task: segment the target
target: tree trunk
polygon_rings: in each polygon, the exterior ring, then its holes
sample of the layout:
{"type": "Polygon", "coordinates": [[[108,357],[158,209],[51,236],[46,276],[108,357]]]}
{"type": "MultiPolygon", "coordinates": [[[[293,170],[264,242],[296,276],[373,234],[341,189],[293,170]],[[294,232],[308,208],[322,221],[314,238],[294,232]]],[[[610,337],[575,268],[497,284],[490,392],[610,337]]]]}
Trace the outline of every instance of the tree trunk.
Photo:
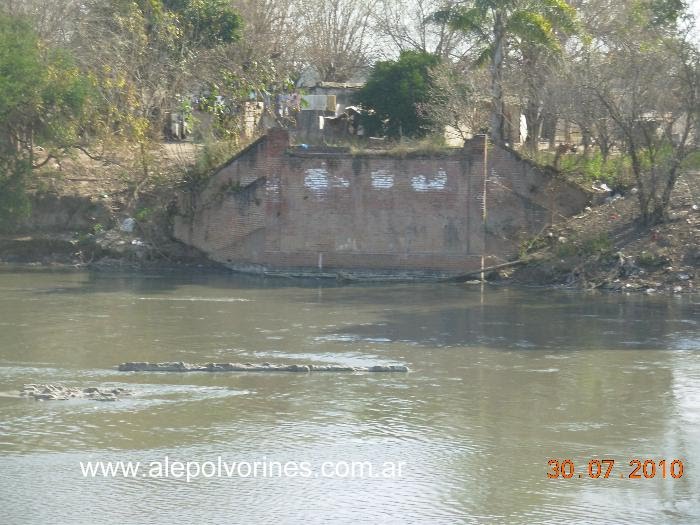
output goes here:
{"type": "Polygon", "coordinates": [[[556,136],[557,116],[556,108],[552,108],[555,110],[551,111],[546,108],[543,114],[541,136],[547,139],[549,149],[554,150],[556,146],[555,137],[556,136]]]}
{"type": "Polygon", "coordinates": [[[601,153],[603,164],[606,164],[608,160],[610,154],[611,146],[610,142],[607,136],[599,135],[598,139],[598,143],[599,149],[601,153]]]}
{"type": "Polygon", "coordinates": [[[543,119],[541,114],[539,102],[533,98],[530,98],[527,103],[525,110],[525,115],[527,130],[527,136],[525,140],[525,145],[527,150],[532,153],[536,153],[538,149],[539,139],[541,131],[543,119]]]}
{"type": "Polygon", "coordinates": [[[606,163],[610,154],[612,146],[611,138],[609,128],[607,122],[600,118],[594,125],[594,129],[593,129],[598,147],[602,156],[603,163],[606,163]]]}
{"type": "Polygon", "coordinates": [[[491,95],[492,103],[490,123],[491,127],[490,132],[492,141],[498,145],[504,145],[504,115],[502,83],[505,40],[505,31],[502,13],[496,12],[494,27],[494,48],[491,67],[491,95]]]}
{"type": "Polygon", "coordinates": [[[589,156],[591,144],[591,134],[588,128],[581,128],[582,142],[584,150],[583,152],[584,158],[588,158],[589,156]]]}
{"type": "Polygon", "coordinates": [[[649,205],[651,198],[651,193],[654,189],[648,189],[644,182],[643,168],[636,148],[632,141],[628,145],[628,149],[631,159],[633,172],[638,189],[637,195],[639,203],[642,224],[649,225],[653,223],[653,213],[649,210],[649,205]]]}
{"type": "Polygon", "coordinates": [[[655,218],[657,222],[661,222],[667,218],[667,215],[672,193],[678,178],[681,172],[680,167],[680,161],[675,160],[673,163],[669,170],[669,171],[661,198],[654,210],[655,218]]]}

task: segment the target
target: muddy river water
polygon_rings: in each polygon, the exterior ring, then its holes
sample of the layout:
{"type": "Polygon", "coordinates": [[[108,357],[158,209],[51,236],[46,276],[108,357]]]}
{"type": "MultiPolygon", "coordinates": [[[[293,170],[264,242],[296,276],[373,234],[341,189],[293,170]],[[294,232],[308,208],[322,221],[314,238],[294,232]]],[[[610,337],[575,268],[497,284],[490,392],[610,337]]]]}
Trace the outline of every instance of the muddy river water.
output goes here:
{"type": "Polygon", "coordinates": [[[6,269],[0,272],[0,517],[3,524],[346,523],[700,523],[700,297],[625,296],[446,284],[357,285],[260,279],[216,274],[178,273],[138,275],[6,269]],[[355,365],[398,364],[410,367],[409,373],[119,373],[114,366],[125,361],[161,361],[355,365]],[[17,397],[18,389],[28,383],[128,388],[134,394],[111,403],[91,400],[37,401],[17,397]],[[141,471],[133,475],[89,475],[84,465],[96,462],[139,462],[141,471]],[[189,468],[190,480],[173,466],[173,461],[189,468]],[[603,459],[615,461],[609,474],[603,459]],[[161,465],[161,474],[145,469],[161,465]]]}

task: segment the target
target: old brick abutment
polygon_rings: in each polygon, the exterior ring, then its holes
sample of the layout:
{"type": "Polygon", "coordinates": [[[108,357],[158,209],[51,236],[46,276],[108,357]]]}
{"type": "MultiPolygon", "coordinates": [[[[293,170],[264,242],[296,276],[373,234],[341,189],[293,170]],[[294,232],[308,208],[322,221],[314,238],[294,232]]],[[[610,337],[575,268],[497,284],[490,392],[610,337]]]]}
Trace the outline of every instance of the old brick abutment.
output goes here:
{"type": "Polygon", "coordinates": [[[586,205],[590,196],[580,188],[520,158],[515,152],[491,145],[485,149],[484,137],[477,137],[452,154],[394,157],[382,153],[355,155],[345,151],[291,149],[287,131],[276,128],[221,167],[199,190],[182,194],[174,229],[176,238],[205,252],[213,259],[238,270],[259,272],[328,275],[340,272],[363,276],[402,276],[444,277],[479,269],[483,255],[488,267],[516,257],[521,241],[540,232],[551,221],[576,213],[586,205]]]}

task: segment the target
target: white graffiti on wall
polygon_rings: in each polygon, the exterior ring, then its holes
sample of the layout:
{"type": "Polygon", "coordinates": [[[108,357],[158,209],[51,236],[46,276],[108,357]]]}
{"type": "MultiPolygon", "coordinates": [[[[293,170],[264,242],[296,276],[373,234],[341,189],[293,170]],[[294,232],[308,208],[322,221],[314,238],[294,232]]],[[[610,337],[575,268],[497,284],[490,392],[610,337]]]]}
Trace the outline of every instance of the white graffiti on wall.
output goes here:
{"type": "Polygon", "coordinates": [[[418,192],[439,191],[444,190],[447,184],[447,174],[444,170],[440,169],[433,178],[422,175],[415,176],[411,178],[411,184],[414,190],[418,192]]]}
{"type": "Polygon", "coordinates": [[[350,184],[348,180],[343,177],[333,175],[329,175],[328,171],[324,168],[310,168],[305,170],[304,185],[315,194],[318,195],[326,193],[329,188],[349,188],[350,184]]]}
{"type": "Polygon", "coordinates": [[[391,189],[394,185],[394,175],[387,170],[382,169],[378,170],[373,170],[371,173],[371,177],[372,187],[376,189],[391,189]]]}

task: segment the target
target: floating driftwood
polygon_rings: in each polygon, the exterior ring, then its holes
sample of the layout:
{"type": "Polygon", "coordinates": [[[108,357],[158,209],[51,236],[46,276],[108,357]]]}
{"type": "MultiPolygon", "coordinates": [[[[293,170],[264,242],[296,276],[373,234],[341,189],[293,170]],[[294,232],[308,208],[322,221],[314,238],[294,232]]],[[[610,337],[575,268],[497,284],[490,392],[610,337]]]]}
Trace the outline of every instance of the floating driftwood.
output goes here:
{"type": "Polygon", "coordinates": [[[378,365],[366,367],[358,367],[334,365],[324,365],[302,364],[284,365],[267,363],[257,364],[218,363],[194,364],[179,362],[152,363],[148,362],[127,362],[119,365],[117,370],[127,372],[251,372],[409,372],[408,367],[401,365],[378,365]]]}
{"type": "Polygon", "coordinates": [[[120,396],[130,395],[130,392],[122,388],[104,389],[100,389],[96,387],[81,388],[69,387],[58,384],[26,384],[20,391],[20,396],[31,397],[38,401],[51,400],[88,399],[99,401],[114,401],[118,400],[120,396]]]}
{"type": "Polygon", "coordinates": [[[521,259],[500,264],[494,266],[486,267],[482,269],[475,270],[458,275],[446,278],[444,281],[463,282],[481,274],[485,274],[502,269],[518,266],[526,263],[527,261],[521,259]]]}

